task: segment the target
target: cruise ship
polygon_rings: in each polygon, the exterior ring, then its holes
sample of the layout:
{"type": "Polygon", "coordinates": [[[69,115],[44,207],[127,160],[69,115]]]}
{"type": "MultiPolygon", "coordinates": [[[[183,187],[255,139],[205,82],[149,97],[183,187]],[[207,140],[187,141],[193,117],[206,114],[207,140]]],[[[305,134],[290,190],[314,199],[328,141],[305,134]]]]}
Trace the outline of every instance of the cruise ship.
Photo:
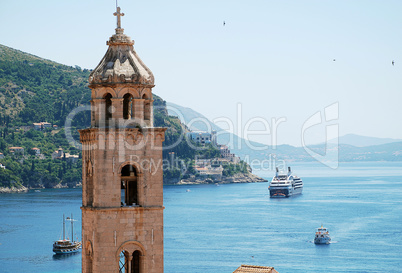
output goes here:
{"type": "Polygon", "coordinates": [[[292,174],[291,169],[292,168],[288,167],[288,173],[286,174],[279,173],[279,171],[277,167],[276,169],[276,173],[271,182],[268,188],[270,193],[270,197],[289,197],[297,194],[301,194],[303,189],[303,183],[301,178],[292,174]]]}

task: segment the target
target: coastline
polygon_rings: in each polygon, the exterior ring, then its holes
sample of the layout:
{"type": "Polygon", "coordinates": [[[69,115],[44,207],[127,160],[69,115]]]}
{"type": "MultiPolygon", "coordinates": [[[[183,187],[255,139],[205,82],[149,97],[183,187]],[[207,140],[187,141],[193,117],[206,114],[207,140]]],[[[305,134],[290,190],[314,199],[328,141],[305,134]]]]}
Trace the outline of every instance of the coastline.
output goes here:
{"type": "Polygon", "coordinates": [[[12,187],[9,188],[5,187],[0,187],[0,194],[3,193],[24,193],[28,192],[29,189],[23,186],[17,187],[12,186],[12,187]]]}
{"type": "MultiPolygon", "coordinates": [[[[215,183],[219,184],[240,183],[251,183],[268,182],[267,180],[260,177],[254,174],[250,173],[242,174],[244,173],[239,173],[232,176],[227,177],[223,176],[221,180],[217,181],[209,178],[203,178],[183,179],[179,180],[178,178],[168,179],[169,180],[164,180],[163,185],[175,185],[210,184],[215,184],[215,183]]],[[[8,188],[6,187],[0,187],[0,194],[5,193],[25,193],[31,190],[39,189],[40,190],[46,187],[34,188],[28,188],[24,186],[18,187],[13,187],[8,188]]],[[[72,188],[77,188],[82,187],[82,183],[78,183],[73,187],[69,187],[65,184],[58,184],[53,187],[53,189],[72,188]]]]}
{"type": "MultiPolygon", "coordinates": [[[[9,187],[0,187],[0,194],[7,193],[26,193],[31,190],[39,190],[46,189],[44,186],[40,187],[31,187],[29,188],[24,186],[16,187],[12,186],[14,187],[7,188],[9,187]]],[[[82,183],[80,182],[75,185],[76,186],[70,187],[66,184],[58,184],[48,189],[61,189],[74,188],[78,188],[82,187],[82,183]]]]}
{"type": "Polygon", "coordinates": [[[254,174],[250,173],[242,174],[244,173],[239,173],[232,176],[228,177],[223,176],[221,180],[213,180],[209,178],[201,178],[183,179],[179,180],[175,179],[170,179],[165,182],[164,180],[164,185],[181,185],[204,184],[213,184],[217,183],[218,184],[241,183],[251,183],[268,182],[267,180],[260,177],[254,174]]]}

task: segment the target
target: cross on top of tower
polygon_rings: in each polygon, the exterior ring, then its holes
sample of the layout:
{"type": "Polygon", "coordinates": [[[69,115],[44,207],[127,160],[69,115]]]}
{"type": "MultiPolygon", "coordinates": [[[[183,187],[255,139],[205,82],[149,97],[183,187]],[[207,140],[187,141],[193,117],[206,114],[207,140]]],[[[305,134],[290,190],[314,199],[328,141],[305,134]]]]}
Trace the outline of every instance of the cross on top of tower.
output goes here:
{"type": "Polygon", "coordinates": [[[124,13],[121,13],[120,10],[121,10],[120,7],[116,7],[117,9],[117,11],[112,15],[117,16],[117,28],[120,29],[121,27],[121,16],[124,16],[124,13]]]}

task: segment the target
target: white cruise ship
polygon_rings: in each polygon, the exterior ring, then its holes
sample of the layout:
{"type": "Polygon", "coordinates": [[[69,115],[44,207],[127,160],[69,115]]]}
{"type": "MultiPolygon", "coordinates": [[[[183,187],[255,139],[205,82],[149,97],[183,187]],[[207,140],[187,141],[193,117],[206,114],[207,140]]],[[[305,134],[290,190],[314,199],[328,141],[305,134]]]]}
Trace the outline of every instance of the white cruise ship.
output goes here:
{"type": "Polygon", "coordinates": [[[303,183],[301,178],[292,174],[291,169],[292,168],[288,167],[288,173],[286,174],[279,173],[278,168],[276,168],[276,173],[271,182],[268,188],[270,193],[270,197],[289,197],[293,195],[300,194],[302,193],[303,187],[303,183]]]}

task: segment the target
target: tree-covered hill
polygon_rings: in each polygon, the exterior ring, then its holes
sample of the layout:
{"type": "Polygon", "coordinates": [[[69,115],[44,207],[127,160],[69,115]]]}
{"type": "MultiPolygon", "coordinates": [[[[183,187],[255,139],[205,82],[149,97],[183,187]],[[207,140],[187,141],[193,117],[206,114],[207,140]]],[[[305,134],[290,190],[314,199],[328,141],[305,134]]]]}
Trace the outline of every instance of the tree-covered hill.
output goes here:
{"type": "MultiPolygon", "coordinates": [[[[87,85],[87,80],[90,72],[86,69],[82,70],[79,66],[71,67],[63,65],[28,54],[2,45],[0,45],[0,125],[8,125],[17,126],[26,125],[35,122],[46,121],[59,126],[63,125],[68,114],[71,110],[80,105],[88,104],[90,99],[90,91],[87,85]]],[[[84,124],[89,122],[88,115],[83,115],[77,118],[78,123],[84,124]]]]}
{"type": "MultiPolygon", "coordinates": [[[[78,106],[89,105],[91,94],[88,83],[89,70],[60,64],[4,46],[0,44],[0,153],[3,153],[4,158],[0,157],[0,161],[6,168],[0,168],[0,186],[24,185],[30,187],[53,187],[61,183],[72,186],[81,181],[81,151],[67,141],[63,127],[69,113],[78,106]],[[79,155],[79,159],[76,163],[64,158],[51,160],[51,155],[57,148],[61,148],[67,153],[79,155]],[[43,131],[37,131],[28,127],[37,122],[48,122],[59,127],[57,128],[48,128],[43,131]],[[23,147],[25,151],[23,155],[11,152],[9,147],[23,147]],[[32,148],[38,148],[45,159],[41,159],[33,153],[32,148]]],[[[177,158],[192,161],[197,153],[205,156],[215,156],[219,154],[217,149],[211,146],[201,151],[191,149],[188,142],[182,137],[185,128],[178,118],[168,115],[166,108],[166,102],[154,94],[154,126],[167,128],[164,145],[171,148],[164,150],[163,154],[166,159],[170,152],[174,152],[177,158]]],[[[90,127],[90,112],[86,111],[75,116],[72,123],[74,140],[78,140],[78,129],[90,127]]],[[[180,169],[165,169],[164,176],[169,177],[180,177],[180,169]]]]}

